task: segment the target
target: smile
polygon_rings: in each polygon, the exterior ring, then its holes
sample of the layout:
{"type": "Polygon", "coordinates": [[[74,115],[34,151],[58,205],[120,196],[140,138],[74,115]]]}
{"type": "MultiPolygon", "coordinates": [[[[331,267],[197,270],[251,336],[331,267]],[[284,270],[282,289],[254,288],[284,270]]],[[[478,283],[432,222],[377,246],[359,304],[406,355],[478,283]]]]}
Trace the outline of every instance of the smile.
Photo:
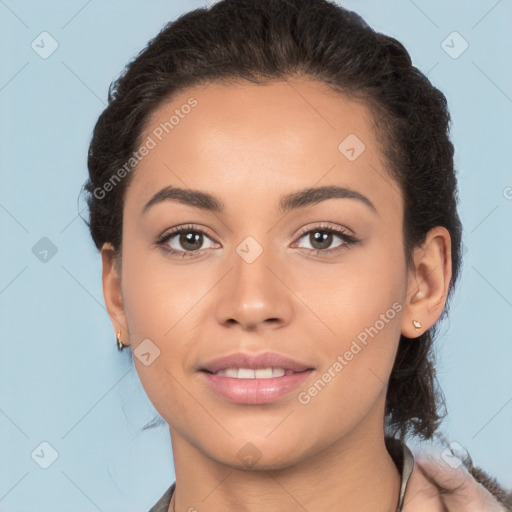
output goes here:
{"type": "Polygon", "coordinates": [[[276,377],[280,377],[296,373],[291,370],[286,370],[282,368],[275,368],[269,367],[267,368],[252,369],[250,368],[229,368],[215,372],[214,375],[221,375],[232,378],[243,379],[268,379],[276,377]]]}

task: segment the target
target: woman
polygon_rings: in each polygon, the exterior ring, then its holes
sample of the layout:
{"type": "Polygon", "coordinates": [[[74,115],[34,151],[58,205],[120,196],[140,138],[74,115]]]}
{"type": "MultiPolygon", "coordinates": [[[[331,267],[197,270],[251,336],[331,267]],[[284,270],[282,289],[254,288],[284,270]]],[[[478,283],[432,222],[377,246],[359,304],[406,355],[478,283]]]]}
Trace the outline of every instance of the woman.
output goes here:
{"type": "Polygon", "coordinates": [[[167,25],[129,65],[110,91],[109,104],[97,122],[89,152],[90,234],[101,253],[105,299],[120,349],[130,345],[142,386],[170,429],[176,479],[151,511],[219,510],[308,510],[381,511],[505,510],[506,493],[466,459],[457,472],[430,459],[419,465],[405,443],[407,435],[432,440],[442,417],[431,352],[437,324],[444,315],[461,267],[461,226],[457,211],[453,148],[448,136],[449,115],[445,98],[413,65],[400,42],[371,30],[359,16],[325,0],[223,0],[209,9],[198,9],[167,25]],[[486,488],[464,473],[464,463],[486,488]]]}

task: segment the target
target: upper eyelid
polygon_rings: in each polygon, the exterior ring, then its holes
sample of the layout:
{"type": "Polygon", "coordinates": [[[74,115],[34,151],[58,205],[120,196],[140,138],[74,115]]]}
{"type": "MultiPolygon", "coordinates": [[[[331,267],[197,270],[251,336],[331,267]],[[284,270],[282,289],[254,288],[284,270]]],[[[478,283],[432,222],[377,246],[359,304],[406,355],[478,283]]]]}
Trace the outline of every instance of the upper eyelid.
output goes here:
{"type": "Polygon", "coordinates": [[[321,230],[330,231],[340,234],[346,234],[350,236],[354,236],[354,233],[350,229],[343,226],[339,226],[335,227],[328,224],[325,220],[316,225],[307,225],[300,229],[296,236],[300,237],[308,232],[316,230],[321,231],[321,230]]]}
{"type": "MultiPolygon", "coordinates": [[[[344,231],[348,232],[348,234],[353,234],[352,230],[343,226],[333,227],[335,226],[328,225],[326,221],[321,221],[320,224],[314,225],[306,225],[300,229],[296,236],[300,236],[312,230],[321,230],[344,231]]],[[[173,235],[177,233],[185,231],[196,232],[202,232],[206,234],[215,238],[211,233],[210,229],[204,226],[200,225],[190,225],[186,224],[171,228],[162,235],[160,236],[163,237],[169,235],[173,235]]]]}
{"type": "Polygon", "coordinates": [[[168,230],[162,235],[159,237],[162,238],[178,234],[182,232],[199,232],[207,235],[212,238],[216,238],[211,234],[211,230],[203,226],[198,226],[190,225],[186,224],[186,225],[177,226],[168,230]]]}

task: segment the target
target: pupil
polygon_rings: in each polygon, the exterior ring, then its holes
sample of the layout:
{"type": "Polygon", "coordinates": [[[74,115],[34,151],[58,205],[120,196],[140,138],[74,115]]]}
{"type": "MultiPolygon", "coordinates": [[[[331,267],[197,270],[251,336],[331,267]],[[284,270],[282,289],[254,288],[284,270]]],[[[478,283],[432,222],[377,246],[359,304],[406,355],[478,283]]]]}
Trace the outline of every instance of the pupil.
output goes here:
{"type": "Polygon", "coordinates": [[[202,233],[197,233],[189,232],[180,236],[180,243],[183,247],[192,251],[200,249],[202,242],[202,233]],[[193,246],[195,242],[196,246],[193,246]],[[192,247],[189,246],[192,245],[192,247]]]}
{"type": "Polygon", "coordinates": [[[332,233],[331,233],[324,231],[318,231],[311,234],[312,238],[311,243],[313,247],[319,249],[323,249],[328,248],[331,242],[332,233]],[[315,247],[316,243],[320,243],[320,247],[315,247]]]}

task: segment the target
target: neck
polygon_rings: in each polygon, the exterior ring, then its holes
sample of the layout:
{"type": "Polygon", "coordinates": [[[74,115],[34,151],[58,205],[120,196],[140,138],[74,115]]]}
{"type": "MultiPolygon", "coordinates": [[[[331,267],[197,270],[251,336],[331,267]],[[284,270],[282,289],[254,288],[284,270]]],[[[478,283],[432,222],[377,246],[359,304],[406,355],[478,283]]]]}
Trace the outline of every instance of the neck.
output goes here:
{"type": "Polygon", "coordinates": [[[216,512],[231,510],[243,512],[260,512],[272,510],[283,512],[295,512],[302,509],[311,512],[341,511],[346,512],[395,512],[398,501],[401,476],[385,446],[382,429],[372,432],[359,425],[353,432],[311,456],[305,456],[299,461],[285,468],[256,470],[239,469],[210,458],[189,443],[174,430],[171,434],[176,474],[176,489],[170,511],[182,512],[195,509],[216,512]]]}

